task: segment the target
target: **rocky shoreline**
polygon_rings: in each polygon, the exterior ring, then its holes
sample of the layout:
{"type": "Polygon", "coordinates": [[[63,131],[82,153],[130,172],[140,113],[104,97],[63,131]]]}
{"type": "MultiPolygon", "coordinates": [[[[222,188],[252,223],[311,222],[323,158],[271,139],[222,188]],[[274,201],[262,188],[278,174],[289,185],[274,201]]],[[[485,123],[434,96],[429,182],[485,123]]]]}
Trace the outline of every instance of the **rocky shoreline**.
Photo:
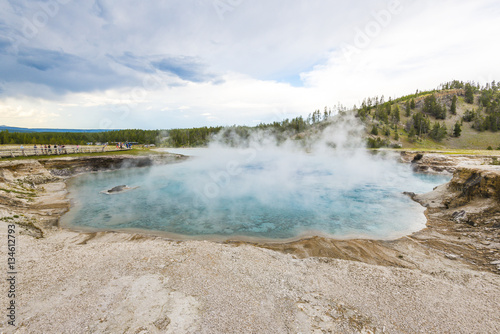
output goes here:
{"type": "Polygon", "coordinates": [[[493,156],[444,156],[440,154],[412,153],[403,152],[401,161],[411,163],[415,172],[453,173],[453,178],[449,183],[439,186],[431,192],[423,195],[407,194],[426,208],[427,227],[411,235],[393,241],[373,240],[337,240],[314,237],[286,244],[257,244],[258,246],[293,254],[302,257],[317,256],[359,261],[372,264],[396,266],[404,268],[415,268],[423,270],[419,263],[408,259],[417,251],[424,253],[431,251],[448,259],[461,261],[475,269],[500,273],[500,166],[490,165],[493,156]]]}
{"type": "MultiPolygon", "coordinates": [[[[33,333],[56,332],[106,333],[263,332],[283,333],[314,332],[378,333],[387,332],[499,332],[500,326],[500,166],[491,165],[492,157],[458,156],[411,152],[402,154],[402,161],[411,163],[416,171],[453,172],[452,181],[425,195],[413,195],[414,199],[427,208],[427,229],[393,241],[363,240],[336,240],[314,237],[290,243],[274,244],[233,242],[173,241],[155,237],[123,233],[80,233],[59,229],[57,220],[69,208],[64,180],[78,173],[182,161],[183,156],[169,154],[149,157],[122,156],[13,161],[0,161],[0,217],[4,229],[12,221],[18,225],[21,271],[18,300],[20,305],[17,327],[12,329],[3,318],[0,329],[5,332],[33,333]]],[[[1,303],[5,305],[7,296],[2,296],[1,303]]]]}
{"type": "Polygon", "coordinates": [[[0,219],[14,222],[25,229],[24,233],[31,234],[36,237],[42,237],[43,233],[58,227],[59,218],[69,209],[70,204],[66,197],[66,180],[81,173],[98,172],[127,168],[140,167],[180,162],[188,157],[175,154],[162,154],[160,155],[141,156],[125,155],[82,157],[68,157],[51,159],[0,161],[0,219]]]}

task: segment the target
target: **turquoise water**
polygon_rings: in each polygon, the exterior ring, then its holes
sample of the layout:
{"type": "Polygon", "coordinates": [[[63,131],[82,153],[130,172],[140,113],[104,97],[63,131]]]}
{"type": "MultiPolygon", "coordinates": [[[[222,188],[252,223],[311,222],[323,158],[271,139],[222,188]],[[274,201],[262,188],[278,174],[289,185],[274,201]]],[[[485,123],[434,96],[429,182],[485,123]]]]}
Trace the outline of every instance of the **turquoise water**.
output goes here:
{"type": "Polygon", "coordinates": [[[403,191],[422,193],[430,191],[435,186],[449,181],[450,177],[413,173],[408,165],[396,163],[392,160],[377,160],[364,156],[354,160],[303,155],[276,156],[276,152],[258,154],[258,159],[251,151],[227,154],[222,154],[217,159],[202,157],[178,164],[89,174],[76,177],[69,183],[70,197],[73,203],[71,210],[62,219],[62,226],[88,231],[138,230],[181,238],[212,239],[288,239],[306,235],[326,235],[338,238],[360,237],[382,239],[396,238],[423,228],[426,222],[422,207],[404,195],[403,191]],[[138,188],[123,193],[108,195],[99,192],[123,184],[138,188]]]}

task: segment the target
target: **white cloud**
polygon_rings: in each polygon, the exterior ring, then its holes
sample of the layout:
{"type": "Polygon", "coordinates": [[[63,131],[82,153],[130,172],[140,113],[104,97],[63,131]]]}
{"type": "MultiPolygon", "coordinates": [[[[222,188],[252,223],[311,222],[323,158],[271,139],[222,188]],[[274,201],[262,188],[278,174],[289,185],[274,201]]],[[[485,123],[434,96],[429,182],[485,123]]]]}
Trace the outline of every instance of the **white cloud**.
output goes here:
{"type": "Polygon", "coordinates": [[[500,5],[495,1],[429,1],[400,0],[401,12],[390,12],[393,1],[286,1],[234,1],[231,9],[220,16],[211,1],[168,1],[140,4],[130,1],[104,1],[72,2],[62,6],[31,39],[23,39],[24,26],[42,9],[37,2],[2,3],[0,18],[6,23],[0,30],[0,54],[0,93],[1,123],[16,126],[30,126],[43,122],[51,127],[99,128],[163,128],[211,125],[252,124],[308,114],[316,109],[341,103],[350,106],[368,96],[383,95],[387,97],[411,93],[416,89],[434,88],[440,83],[454,79],[487,82],[500,79],[500,69],[496,64],[500,49],[495,37],[500,35],[500,5]],[[360,31],[370,35],[366,45],[359,45],[360,31]],[[356,46],[356,52],[348,55],[344,51],[346,46],[356,46]],[[16,53],[14,46],[24,47],[22,54],[16,53]],[[382,15],[387,12],[392,13],[388,19],[382,15]]]}
{"type": "Polygon", "coordinates": [[[5,101],[0,101],[0,124],[4,125],[19,126],[23,126],[26,124],[30,124],[30,126],[38,126],[47,127],[51,126],[52,122],[56,120],[60,117],[59,113],[54,112],[49,109],[44,101],[35,101],[33,100],[19,101],[8,99],[5,101]]]}
{"type": "MultiPolygon", "coordinates": [[[[454,79],[482,81],[483,84],[500,76],[500,68],[494,65],[496,56],[500,51],[500,46],[492,41],[492,36],[500,36],[500,26],[497,22],[498,10],[485,12],[484,5],[492,2],[447,1],[443,2],[410,3],[403,6],[403,12],[395,17],[387,27],[382,28],[380,34],[370,39],[370,45],[365,48],[357,48],[354,52],[346,53],[341,50],[332,52],[327,63],[316,67],[313,71],[302,74],[307,85],[319,89],[330,89],[340,99],[351,105],[358,102],[365,97],[385,94],[392,97],[411,93],[416,89],[435,88],[440,83],[454,79]]],[[[349,45],[356,46],[353,38],[349,45]]]]}

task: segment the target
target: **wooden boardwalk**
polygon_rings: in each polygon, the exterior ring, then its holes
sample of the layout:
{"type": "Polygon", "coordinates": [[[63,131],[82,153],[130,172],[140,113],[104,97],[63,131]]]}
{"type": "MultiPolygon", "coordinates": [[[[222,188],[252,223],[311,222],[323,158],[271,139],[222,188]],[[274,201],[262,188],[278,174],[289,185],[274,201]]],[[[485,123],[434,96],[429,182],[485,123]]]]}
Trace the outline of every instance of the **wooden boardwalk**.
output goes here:
{"type": "Polygon", "coordinates": [[[59,155],[68,155],[82,153],[99,153],[117,151],[125,151],[129,150],[125,148],[119,149],[113,146],[106,146],[108,147],[100,146],[99,147],[93,146],[79,146],[81,147],[72,146],[70,147],[62,148],[40,148],[34,149],[33,147],[25,148],[21,149],[20,147],[12,148],[0,148],[0,158],[13,158],[23,156],[36,156],[59,155]]]}

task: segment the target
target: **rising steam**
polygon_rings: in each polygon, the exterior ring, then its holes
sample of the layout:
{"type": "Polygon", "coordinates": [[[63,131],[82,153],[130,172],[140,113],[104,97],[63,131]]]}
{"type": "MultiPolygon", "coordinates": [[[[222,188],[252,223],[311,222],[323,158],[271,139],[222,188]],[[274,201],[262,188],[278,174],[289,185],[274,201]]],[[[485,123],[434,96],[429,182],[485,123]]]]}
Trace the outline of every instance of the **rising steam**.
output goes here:
{"type": "Polygon", "coordinates": [[[362,136],[363,128],[356,118],[338,117],[322,128],[314,128],[308,133],[285,140],[271,131],[255,131],[242,135],[230,129],[222,132],[211,142],[208,148],[191,150],[193,158],[183,163],[138,170],[126,170],[115,173],[87,176],[75,184],[73,193],[78,194],[79,203],[72,212],[69,224],[82,228],[122,230],[131,228],[165,232],[172,236],[188,236],[194,238],[236,238],[285,239],[305,235],[325,235],[342,238],[349,237],[394,238],[423,228],[425,224],[424,209],[402,194],[403,191],[426,192],[447,179],[419,176],[412,173],[409,166],[397,163],[394,155],[374,155],[365,149],[362,136]],[[96,197],[97,190],[108,189],[117,184],[125,184],[141,187],[136,190],[115,196],[96,197]]]}

